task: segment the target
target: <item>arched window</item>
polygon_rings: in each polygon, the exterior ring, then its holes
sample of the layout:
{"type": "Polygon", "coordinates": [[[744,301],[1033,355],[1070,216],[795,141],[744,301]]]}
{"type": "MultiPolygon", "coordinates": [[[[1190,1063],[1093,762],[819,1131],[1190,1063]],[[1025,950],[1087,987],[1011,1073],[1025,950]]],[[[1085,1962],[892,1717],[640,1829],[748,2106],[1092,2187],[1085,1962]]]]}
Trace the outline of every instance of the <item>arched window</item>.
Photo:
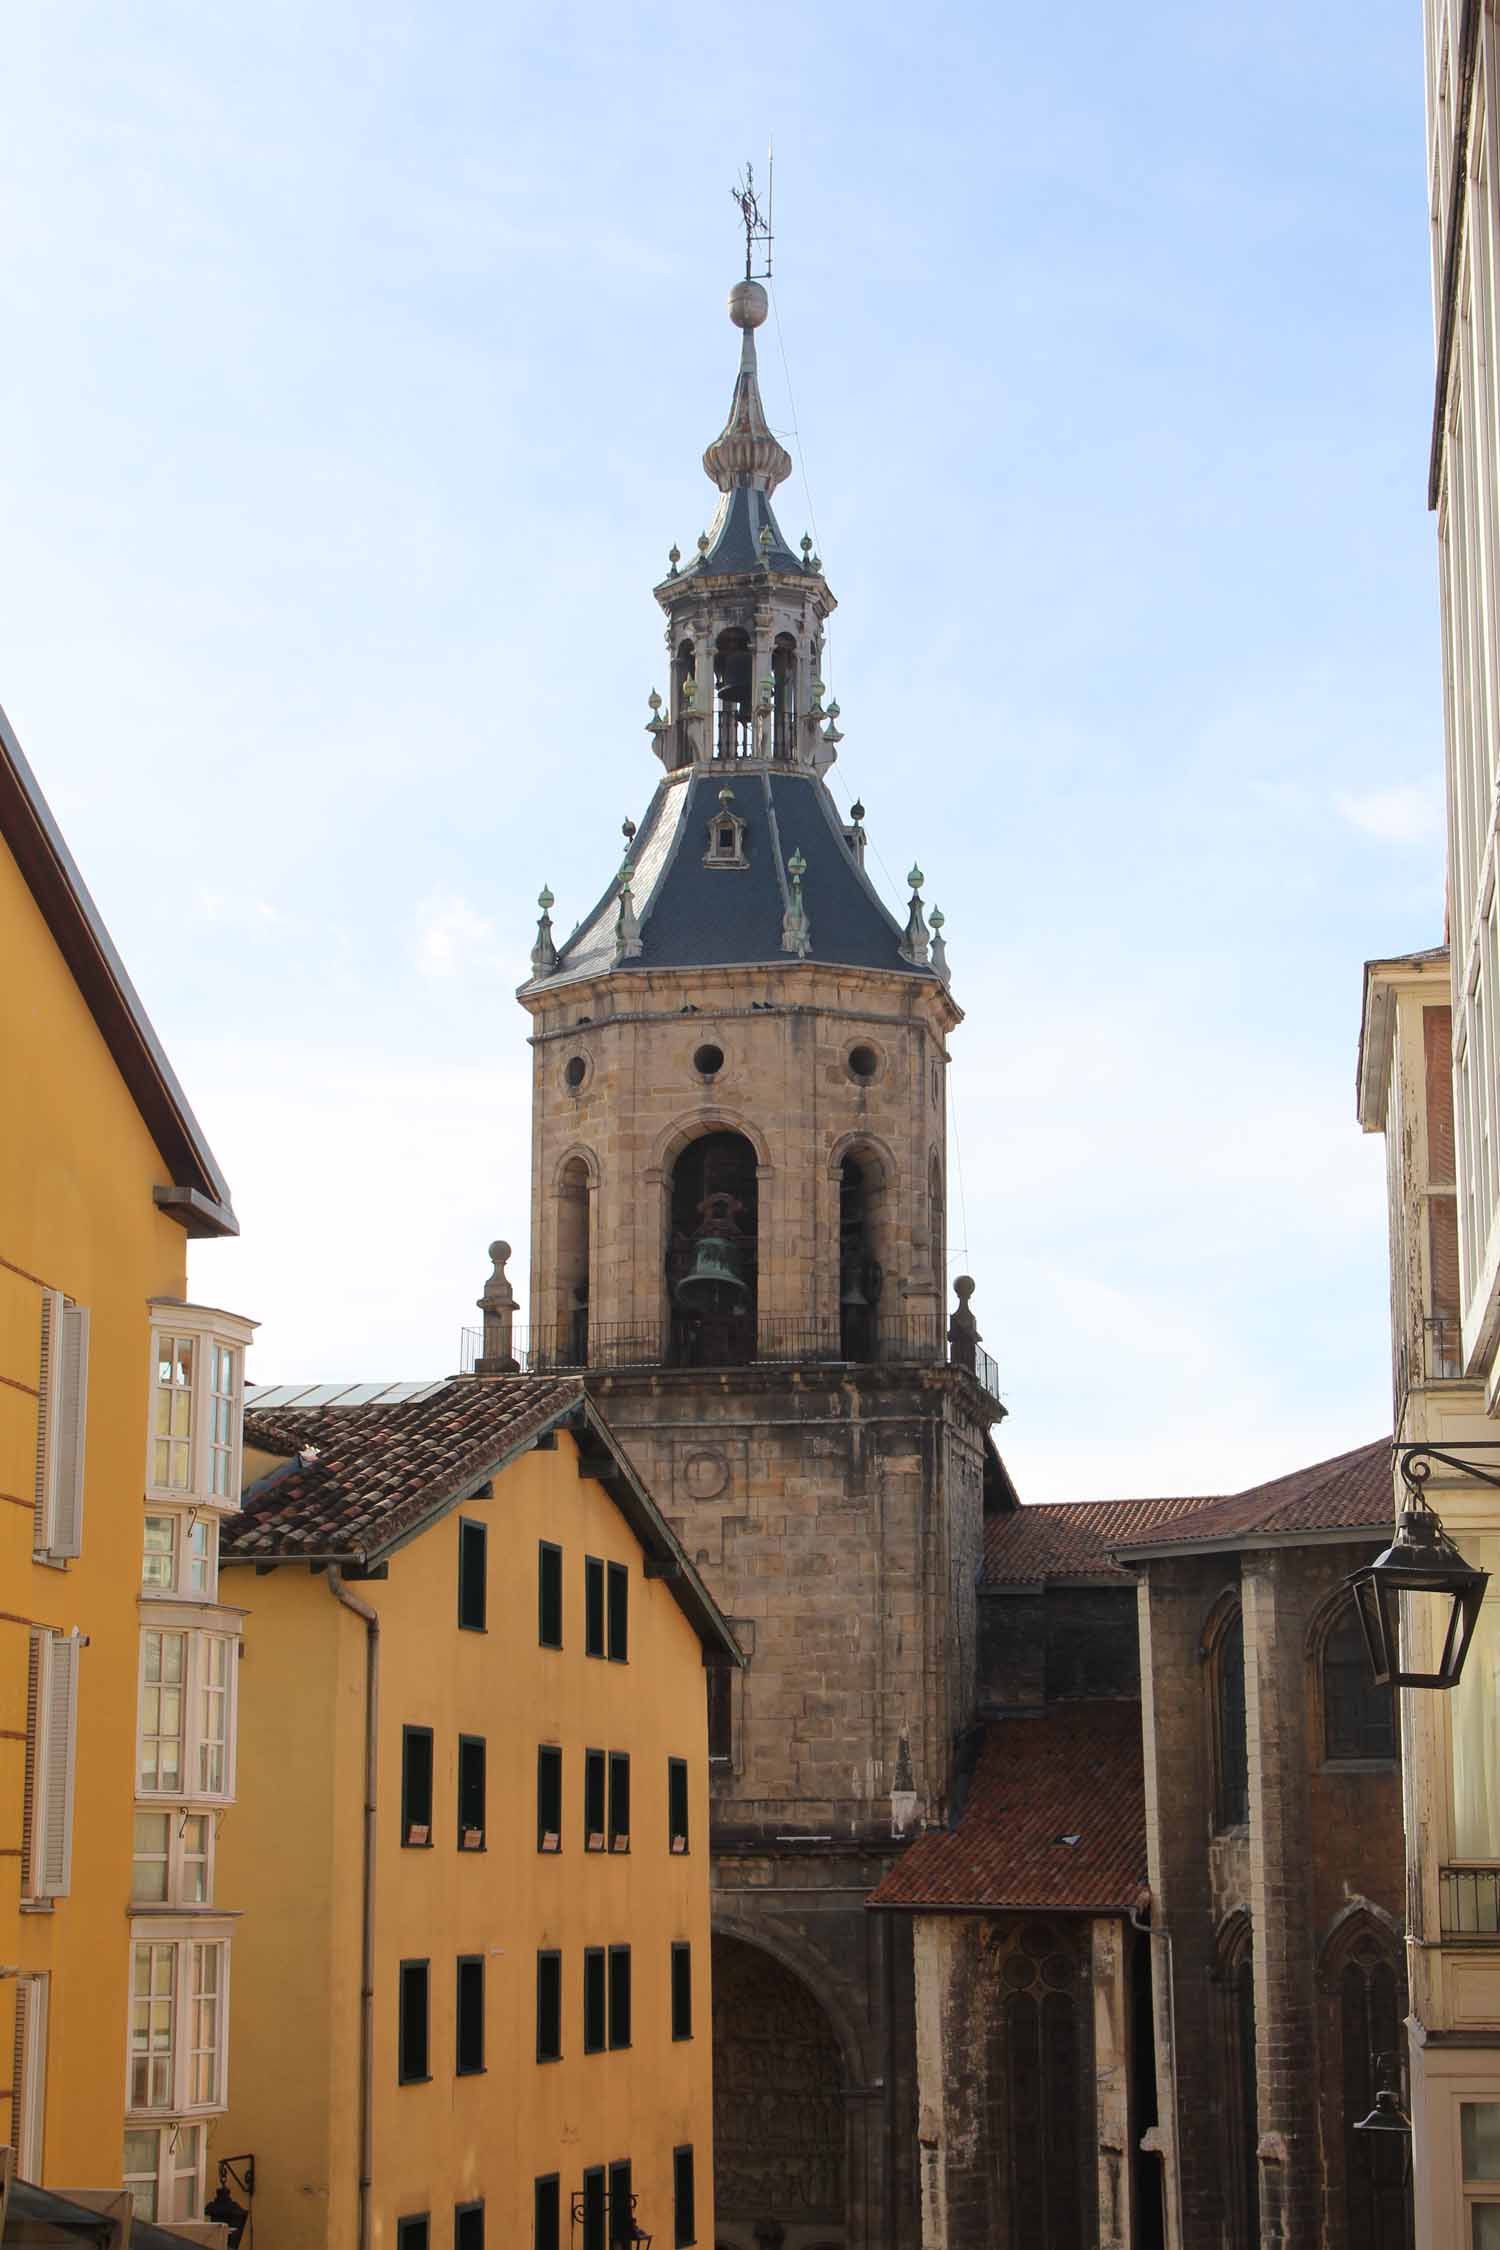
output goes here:
{"type": "Polygon", "coordinates": [[[772,673],[774,696],[774,734],[773,755],[779,760],[793,760],[796,749],[797,706],[796,645],[792,635],[784,633],[777,636],[772,649],[772,673]]]}
{"type": "Polygon", "coordinates": [[[1219,1992],[1221,2096],[1226,2213],[1231,2250],[1259,2250],[1258,2118],[1255,2037],[1252,1930],[1248,1912],[1233,1915],[1220,1931],[1213,1977],[1219,1992]]]}
{"type": "Polygon", "coordinates": [[[672,711],[675,727],[675,743],[674,766],[681,767],[692,762],[692,742],[688,722],[694,714],[694,700],[696,680],[696,650],[692,638],[685,638],[678,646],[673,662],[673,688],[672,711]]]}
{"type": "Polygon", "coordinates": [[[938,1153],[934,1150],[930,1159],[928,1189],[928,1212],[932,1265],[934,1274],[941,1288],[945,1277],[946,1261],[946,1232],[942,1169],[938,1153]]]}
{"type": "Polygon", "coordinates": [[[1317,1973],[1322,2000],[1320,2024],[1328,2208],[1325,2238],[1331,2250],[1406,2250],[1410,2237],[1404,2146],[1393,2135],[1353,2131],[1355,2123],[1369,2114],[1381,2087],[1397,2087],[1404,2040],[1405,1995],[1397,1940],[1374,1916],[1362,1910],[1345,1921],[1326,1947],[1317,1973]]]}
{"type": "Polygon", "coordinates": [[[670,1304],[669,1362],[676,1365],[743,1365],[755,1359],[757,1341],[758,1211],[757,1155],[752,1143],[741,1133],[718,1130],[688,1142],[672,1168],[666,1274],[670,1304]]]}
{"type": "Polygon", "coordinates": [[[890,1277],[892,1200],[887,1162],[878,1150],[866,1144],[847,1150],[839,1165],[839,1357],[853,1363],[870,1363],[900,1351],[900,1322],[891,1323],[881,1312],[882,1300],[890,1277]]]}
{"type": "Polygon", "coordinates": [[[750,755],[753,747],[753,706],[752,653],[748,635],[742,628],[727,628],[718,635],[715,650],[715,693],[719,714],[716,755],[729,759],[750,755]]]}
{"type": "Polygon", "coordinates": [[[1237,1602],[1226,1613],[1215,1632],[1209,1652],[1209,1669],[1213,1711],[1215,1766],[1215,1825],[1220,1830],[1244,1825],[1249,1819],[1249,1801],[1243,1618],[1237,1602]]]}
{"type": "Polygon", "coordinates": [[[1394,1690],[1376,1685],[1352,1597],[1342,1601],[1323,1638],[1321,1656],[1321,1693],[1325,1758],[1338,1761],[1389,1762],[1396,1757],[1396,1723],[1394,1690]]]}
{"type": "Polygon", "coordinates": [[[993,2020],[988,2059],[987,2118],[992,2203],[991,2232],[996,2240],[1045,2244],[1048,2250],[1081,2250],[1094,2236],[1096,2135],[1088,2029],[1089,1989],[1085,1935],[1060,1923],[1030,1920],[1005,1932],[993,1956],[1002,1998],[993,2020]]]}
{"type": "Polygon", "coordinates": [[[556,1286],[557,1333],[552,1346],[554,1363],[561,1366],[588,1365],[590,1264],[590,1210],[588,1166],[582,1157],[574,1156],[563,1166],[558,1189],[556,1286]]]}

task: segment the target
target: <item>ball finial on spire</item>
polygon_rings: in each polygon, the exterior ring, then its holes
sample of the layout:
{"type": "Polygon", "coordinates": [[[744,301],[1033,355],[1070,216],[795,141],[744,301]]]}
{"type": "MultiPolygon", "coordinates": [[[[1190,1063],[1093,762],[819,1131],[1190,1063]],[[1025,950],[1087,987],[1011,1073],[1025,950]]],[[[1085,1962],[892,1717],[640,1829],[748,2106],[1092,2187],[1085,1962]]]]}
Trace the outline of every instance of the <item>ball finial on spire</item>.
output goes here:
{"type": "Polygon", "coordinates": [[[748,278],[737,282],[731,289],[728,299],[729,318],[734,325],[743,330],[753,329],[764,323],[768,315],[769,303],[768,294],[760,282],[748,278]]]}

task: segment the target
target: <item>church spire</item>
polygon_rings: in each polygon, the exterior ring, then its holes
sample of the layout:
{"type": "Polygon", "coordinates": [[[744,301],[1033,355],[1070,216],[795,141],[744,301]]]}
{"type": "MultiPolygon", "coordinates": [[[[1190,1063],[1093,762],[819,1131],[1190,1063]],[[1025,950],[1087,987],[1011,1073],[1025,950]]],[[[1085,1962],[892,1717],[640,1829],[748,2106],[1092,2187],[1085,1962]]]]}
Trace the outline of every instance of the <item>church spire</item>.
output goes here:
{"type": "Polygon", "coordinates": [[[741,485],[770,495],[792,473],[792,461],[769,427],[760,395],[754,330],[766,320],[769,304],[766,290],[758,281],[748,278],[736,283],[729,295],[729,318],[742,332],[741,362],[725,428],[706,450],[702,459],[706,473],[724,495],[741,485]]]}

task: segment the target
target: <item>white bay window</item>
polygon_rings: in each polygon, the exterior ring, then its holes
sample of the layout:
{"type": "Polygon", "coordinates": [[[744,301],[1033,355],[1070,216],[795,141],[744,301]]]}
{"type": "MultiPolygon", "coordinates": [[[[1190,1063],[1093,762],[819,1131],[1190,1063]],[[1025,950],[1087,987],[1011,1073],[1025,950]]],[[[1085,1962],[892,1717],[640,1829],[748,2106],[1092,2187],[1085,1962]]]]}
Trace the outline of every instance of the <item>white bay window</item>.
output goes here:
{"type": "Polygon", "coordinates": [[[141,1582],[144,1593],[195,1600],[213,1600],[217,1594],[218,1528],[216,1520],[206,1512],[193,1509],[182,1511],[153,1507],[145,1516],[141,1582]]]}
{"type": "Polygon", "coordinates": [[[170,1811],[135,1811],[132,1877],[132,1902],[145,1905],[199,1906],[210,1904],[212,1894],[213,1815],[175,1808],[170,1811]]]}
{"type": "Polygon", "coordinates": [[[151,1361],[151,1405],[146,1470],[147,1500],[174,1500],[220,1510],[238,1506],[240,1494],[243,1357],[254,1326],[231,1315],[170,1300],[154,1300],[151,1361]]]}
{"type": "Polygon", "coordinates": [[[169,1934],[141,1936],[138,1922],[131,1950],[131,1968],[127,2103],[132,2116],[154,2112],[200,2112],[223,2109],[226,2096],[228,1938],[169,1934]]]}
{"type": "Polygon", "coordinates": [[[203,2124],[183,2121],[161,2126],[128,2128],[124,2137],[123,2182],[131,2197],[135,2215],[151,2223],[167,2225],[198,2220],[202,2213],[205,2133],[203,2124]]]}
{"type": "Polygon", "coordinates": [[[194,1629],[165,1628],[148,1621],[141,1633],[141,1674],[138,1715],[137,1797],[228,1799],[233,1789],[235,1659],[239,1641],[231,1633],[194,1629]]]}

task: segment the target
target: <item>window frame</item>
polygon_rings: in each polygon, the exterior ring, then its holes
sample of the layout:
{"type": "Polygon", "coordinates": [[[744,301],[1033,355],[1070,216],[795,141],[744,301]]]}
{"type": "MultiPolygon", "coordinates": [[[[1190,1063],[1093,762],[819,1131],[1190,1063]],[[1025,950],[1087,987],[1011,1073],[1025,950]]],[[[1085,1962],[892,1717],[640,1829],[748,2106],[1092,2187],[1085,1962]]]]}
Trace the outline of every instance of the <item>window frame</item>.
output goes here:
{"type": "Polygon", "coordinates": [[[199,1604],[217,1603],[219,1575],[219,1519],[215,1514],[193,1503],[181,1507],[162,1502],[148,1504],[143,1519],[142,1564],[139,1593],[147,1601],[184,1601],[199,1604]],[[171,1573],[168,1582],[146,1579],[145,1563],[152,1550],[146,1545],[145,1527],[162,1521],[172,1526],[171,1573]],[[193,1535],[201,1531],[205,1539],[205,1583],[201,1588],[190,1583],[197,1559],[192,1548],[193,1535]]]}
{"type": "Polygon", "coordinates": [[[487,2073],[485,1955],[481,1954],[458,1954],[455,1966],[454,2071],[455,2078],[481,2076],[487,2073]],[[477,2036],[478,2061],[464,2059],[466,2019],[468,2030],[477,2036]],[[474,1995],[475,1972],[477,1972],[477,2002],[474,1995]],[[477,2023],[473,2013],[477,2005],[477,2023]],[[466,1987],[466,1971],[470,1979],[466,1987]]]}
{"type": "Polygon", "coordinates": [[[398,1962],[397,2086],[431,2083],[431,1957],[404,1957],[398,1962]],[[408,2062],[417,2058],[408,2049],[414,2042],[419,2021],[422,2069],[408,2069],[408,2062]],[[419,1974],[421,1995],[420,2010],[414,2004],[414,1987],[419,1974]]]}
{"type": "Polygon", "coordinates": [[[607,1755],[607,1817],[606,1821],[607,1849],[610,1855],[627,1855],[631,1847],[631,1760],[629,1752],[611,1751],[607,1755]]]}
{"type": "Polygon", "coordinates": [[[230,1936],[222,1924],[184,1929],[131,1916],[125,2071],[125,2112],[127,2123],[146,2125],[175,2117],[189,2121],[226,2111],[229,2090],[230,1936]],[[166,2047],[151,2045],[155,2027],[148,2022],[146,2047],[137,2049],[136,2001],[164,1999],[168,2002],[166,2047]],[[163,1995],[151,1989],[141,1995],[136,1989],[138,1954],[150,1955],[149,1973],[154,1975],[155,1956],[162,1952],[172,1957],[171,1992],[163,1995]],[[194,2099],[193,2065],[203,2055],[211,2056],[212,2092],[194,2099]],[[166,2099],[152,2101],[151,2064],[162,2059],[166,2066],[166,2099]],[[199,1977],[200,1957],[216,1956],[216,1980],[212,1993],[205,1992],[199,1977]],[[199,2041],[198,2009],[211,2004],[214,2035],[208,2046],[199,2041]],[[146,2063],[146,2098],[135,2098],[137,2063],[146,2063]]]}
{"type": "Polygon", "coordinates": [[[482,2197],[454,2203],[453,2240],[454,2250],[483,2250],[485,2235],[485,2201],[482,2197]],[[477,2213],[478,2225],[474,2239],[466,2240],[463,2222],[473,2219],[477,2213]]]}
{"type": "Polygon", "coordinates": [[[404,1723],[402,1727],[402,1753],[400,1799],[401,1845],[403,1849],[421,1850],[433,1848],[433,1819],[435,1788],[434,1730],[429,1726],[404,1723]],[[425,1823],[413,1819],[410,1756],[411,1744],[425,1738],[427,1758],[427,1818],[425,1823]]]}
{"type": "Polygon", "coordinates": [[[122,2147],[121,2178],[124,2192],[130,2195],[136,2216],[153,2225],[171,2227],[202,2222],[208,2137],[205,2118],[164,2121],[127,2120],[124,2126],[124,2140],[136,2135],[156,2142],[156,2164],[151,2172],[127,2171],[122,2147]],[[186,2180],[192,2180],[191,2213],[163,2212],[163,2204],[172,2201],[171,2188],[186,2180]],[[172,2162],[174,2146],[185,2132],[196,2136],[196,2157],[191,2167],[172,2162]],[[142,2209],[136,2195],[136,2184],[150,2180],[152,2188],[150,2212],[142,2209]]]}
{"type": "Polygon", "coordinates": [[[563,1795],[564,1752],[561,1745],[546,1743],[538,1745],[536,1804],[537,1832],[537,1852],[551,1856],[562,1852],[564,1799],[563,1795]],[[549,1810],[554,1817],[548,1822],[549,1810]]]}
{"type": "Polygon", "coordinates": [[[581,2198],[581,2250],[610,2250],[607,2240],[608,2228],[606,2169],[601,2164],[583,2168],[581,2198]]]}
{"type": "Polygon", "coordinates": [[[398,2215],[395,2221],[396,2250],[430,2250],[430,2211],[398,2215]]]}
{"type": "Polygon", "coordinates": [[[734,1669],[725,1662],[705,1665],[706,1731],[710,1770],[732,1771],[734,1759],[734,1669]]]}
{"type": "Polygon", "coordinates": [[[538,1543],[538,1646],[545,1649],[561,1651],[564,1645],[564,1608],[563,1547],[555,1542],[540,1539],[538,1543]]]}
{"type": "Polygon", "coordinates": [[[144,1493],[147,1501],[199,1507],[220,1514],[236,1512],[240,1507],[243,1473],[244,1362],[254,1325],[221,1312],[157,1298],[151,1307],[144,1493]],[[192,1374],[187,1385],[163,1385],[159,1379],[164,1339],[192,1344],[192,1374]],[[161,1482],[156,1475],[156,1446],[159,1434],[169,1442],[187,1445],[187,1483],[161,1482]],[[189,1426],[186,1435],[157,1431],[157,1398],[161,1392],[187,1397],[189,1426]],[[216,1389],[217,1359],[221,1352],[229,1356],[231,1389],[226,1393],[216,1389]],[[227,1454],[215,1424],[227,1424],[229,1435],[227,1454]],[[228,1460],[221,1480],[215,1473],[216,1455],[228,1460]]]}
{"type": "Polygon", "coordinates": [[[1238,1592],[1217,1603],[1202,1641],[1206,1657],[1213,1793],[1213,1833],[1235,1833],[1247,1827],[1250,1816],[1250,1786],[1248,1736],[1248,1683],[1245,1659],[1243,1607],[1238,1592]],[[1228,1645],[1237,1635],[1239,1652],[1238,1699],[1240,1726],[1232,1774],[1227,1754],[1229,1709],[1225,1700],[1228,1645]]]}
{"type": "Polygon", "coordinates": [[[628,1565],[613,1560],[606,1563],[606,1656],[608,1662],[624,1664],[629,1662],[629,1601],[630,1575],[628,1565]]]}
{"type": "Polygon", "coordinates": [[[629,1943],[610,1945],[607,1949],[608,2048],[611,2052],[629,2050],[633,2043],[633,1977],[631,1947],[629,1943]],[[616,2019],[624,2017],[623,2032],[616,2019]]]}
{"type": "Polygon", "coordinates": [[[457,1627],[462,1632],[487,1633],[488,1589],[488,1525],[482,1519],[459,1516],[457,1531],[457,1627]]]}
{"type": "Polygon", "coordinates": [[[586,1748],[584,1754],[583,1823],[585,1852],[605,1853],[608,1846],[607,1752],[602,1749],[586,1748]],[[590,1811],[598,1812],[597,1826],[591,1824],[590,1811]]]}
{"type": "Polygon", "coordinates": [[[607,1630],[606,1623],[605,1565],[603,1558],[585,1554],[584,1563],[584,1653],[587,1658],[604,1660],[606,1653],[607,1630]]]}
{"type": "Polygon", "coordinates": [[[582,1995],[582,2052],[587,2055],[606,2052],[608,2047],[607,1950],[602,1946],[588,1946],[583,1949],[582,1995]]]}
{"type": "Polygon", "coordinates": [[[1316,1716],[1318,1763],[1331,1770],[1388,1771],[1399,1763],[1399,1717],[1394,1689],[1376,1687],[1370,1674],[1363,1639],[1352,1597],[1341,1592],[1331,1603],[1317,1624],[1311,1652],[1314,1666],[1313,1694],[1310,1700],[1316,1716]],[[1341,1631],[1346,1633],[1352,1623],[1360,1685],[1365,1689],[1367,1703],[1373,1706],[1376,1698],[1384,1698],[1389,1722],[1389,1748],[1376,1752],[1334,1747],[1331,1734],[1332,1708],[1328,1682],[1330,1648],[1341,1631]]]}
{"type": "Polygon", "coordinates": [[[683,1758],[668,1756],[668,1838],[669,1854],[684,1857],[690,1853],[690,1775],[689,1762],[683,1758]]]}
{"type": "Polygon", "coordinates": [[[560,1948],[538,1948],[536,1955],[536,2060],[539,2065],[563,2060],[562,1952],[560,1948]],[[555,2036],[549,2048],[544,2038],[547,2016],[555,2017],[555,2036]]]}
{"type": "Polygon", "coordinates": [[[139,1642],[134,1795],[147,1806],[158,1803],[227,1805],[235,1799],[238,1668],[241,1635],[221,1622],[207,1623],[160,1620],[148,1612],[143,1614],[139,1642]],[[178,1689],[181,1699],[181,1723],[175,1735],[157,1729],[148,1737],[145,1727],[146,1698],[152,1689],[178,1689]],[[153,1640],[179,1639],[185,1644],[181,1680],[147,1680],[147,1653],[153,1640]],[[142,1756],[148,1739],[156,1743],[177,1742],[181,1756],[177,1781],[168,1784],[146,1778],[142,1756]],[[205,1758],[216,1749],[223,1752],[222,1787],[208,1787],[201,1779],[205,1758]],[[205,1726],[210,1697],[221,1697],[222,1732],[216,1737],[205,1726]],[[211,1665],[216,1651],[222,1652],[224,1678],[221,1684],[211,1678],[211,1665]]]}
{"type": "Polygon", "coordinates": [[[536,2176],[533,2183],[533,2250],[561,2250],[561,2227],[562,2215],[560,2174],[554,2173],[536,2176]],[[550,2212],[544,2215],[544,2201],[550,2201],[550,2212]]]}
{"type": "Polygon", "coordinates": [[[458,1739],[455,1816],[457,1848],[462,1852],[484,1852],[487,1848],[487,1737],[460,1732],[458,1739]],[[476,1762],[478,1770],[479,1820],[477,1825],[466,1816],[473,1808],[465,1800],[473,1784],[473,1769],[476,1762]]]}
{"type": "Polygon", "coordinates": [[[672,2151],[673,2203],[673,2232],[674,2250],[687,2250],[697,2242],[696,2209],[695,2149],[693,2144],[679,2144],[672,2151]],[[684,2230],[684,2201],[686,2205],[686,2230],[684,2230]],[[684,2177],[686,2182],[686,2193],[684,2197],[684,2177]]]}
{"type": "Polygon", "coordinates": [[[692,1947],[690,1941],[670,1941],[669,1990],[671,2037],[673,2044],[690,2041],[694,2038],[693,2017],[693,1978],[692,1947]],[[679,1979],[679,1970],[685,1971],[685,1975],[679,1979]]]}
{"type": "Polygon", "coordinates": [[[186,1912],[212,1907],[216,1826],[213,1811],[197,1810],[185,1803],[136,1804],[133,1813],[132,1844],[131,1908],[134,1915],[167,1909],[186,1912]],[[134,1824],[147,1819],[164,1821],[167,1826],[167,1849],[163,1855],[140,1850],[134,1824]],[[143,1864],[162,1865],[165,1871],[165,1892],[162,1898],[149,1897],[136,1889],[135,1869],[143,1864]],[[201,1897],[187,1895],[186,1871],[189,1865],[201,1858],[203,1870],[201,1897]],[[189,1823],[200,1823],[205,1847],[201,1854],[186,1849],[186,1833],[189,1823]]]}

